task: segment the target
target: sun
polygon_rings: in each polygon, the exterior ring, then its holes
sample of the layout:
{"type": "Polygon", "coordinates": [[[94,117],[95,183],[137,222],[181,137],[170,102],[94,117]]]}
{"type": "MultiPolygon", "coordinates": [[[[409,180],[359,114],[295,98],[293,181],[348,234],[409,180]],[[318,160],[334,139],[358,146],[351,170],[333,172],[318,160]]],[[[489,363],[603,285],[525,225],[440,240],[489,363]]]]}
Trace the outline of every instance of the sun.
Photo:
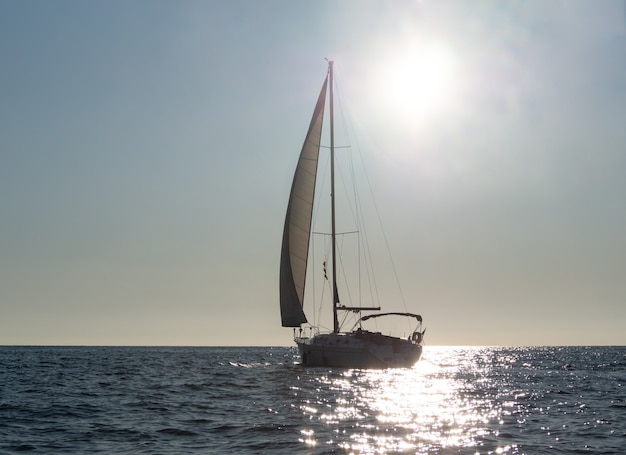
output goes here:
{"type": "Polygon", "coordinates": [[[455,59],[451,50],[442,44],[432,44],[414,45],[397,52],[383,66],[382,91],[386,103],[390,109],[400,116],[405,116],[411,119],[430,116],[442,110],[453,100],[455,82],[455,59]]]}

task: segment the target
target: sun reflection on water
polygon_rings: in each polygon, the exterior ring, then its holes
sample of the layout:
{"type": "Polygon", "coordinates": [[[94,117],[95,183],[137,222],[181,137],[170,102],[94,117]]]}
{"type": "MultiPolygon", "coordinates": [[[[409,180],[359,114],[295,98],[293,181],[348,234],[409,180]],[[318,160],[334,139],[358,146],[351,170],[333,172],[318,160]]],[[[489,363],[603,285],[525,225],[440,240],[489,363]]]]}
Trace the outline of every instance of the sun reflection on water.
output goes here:
{"type": "MultiPolygon", "coordinates": [[[[463,453],[479,453],[484,441],[494,437],[493,423],[501,422],[506,403],[493,399],[498,392],[496,385],[486,383],[490,364],[488,360],[480,361],[480,348],[461,348],[469,351],[467,356],[459,355],[459,348],[429,347],[418,364],[411,369],[365,370],[328,370],[316,369],[306,370],[305,374],[315,386],[315,399],[301,403],[301,411],[314,425],[302,432],[301,441],[309,447],[318,444],[336,446],[348,453],[426,453],[464,450],[463,453]],[[322,423],[327,431],[316,435],[313,429],[322,423]],[[328,434],[332,434],[332,440],[326,440],[328,434]]],[[[507,453],[512,447],[491,446],[489,453],[507,453]]]]}

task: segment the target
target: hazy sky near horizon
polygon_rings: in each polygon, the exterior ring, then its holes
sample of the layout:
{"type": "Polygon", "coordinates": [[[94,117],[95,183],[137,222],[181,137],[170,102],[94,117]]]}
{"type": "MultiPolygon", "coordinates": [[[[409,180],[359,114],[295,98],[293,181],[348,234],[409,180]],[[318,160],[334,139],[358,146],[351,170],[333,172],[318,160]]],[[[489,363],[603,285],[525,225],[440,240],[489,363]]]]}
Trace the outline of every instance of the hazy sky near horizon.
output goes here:
{"type": "Polygon", "coordinates": [[[373,166],[371,174],[409,309],[424,315],[428,345],[535,345],[626,344],[626,8],[624,1],[385,1],[381,0],[307,1],[122,1],[90,2],[59,0],[54,2],[0,1],[0,344],[163,345],[291,345],[291,329],[281,328],[278,304],[278,268],[283,222],[293,170],[326,69],[325,57],[333,58],[354,121],[364,133],[361,145],[373,166]]]}

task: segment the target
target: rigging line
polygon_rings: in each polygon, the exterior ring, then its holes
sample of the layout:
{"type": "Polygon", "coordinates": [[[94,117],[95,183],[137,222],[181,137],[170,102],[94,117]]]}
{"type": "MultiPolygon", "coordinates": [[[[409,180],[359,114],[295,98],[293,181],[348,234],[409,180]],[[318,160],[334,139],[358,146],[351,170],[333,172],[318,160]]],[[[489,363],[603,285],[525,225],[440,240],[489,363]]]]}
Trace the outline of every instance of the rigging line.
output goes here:
{"type": "MultiPolygon", "coordinates": [[[[380,214],[380,212],[378,208],[369,176],[367,172],[367,168],[363,165],[363,170],[365,178],[373,203],[376,215],[383,237],[396,282],[404,308],[407,309],[406,301],[404,296],[395,264],[391,251],[390,245],[386,234],[384,228],[380,214]]],[[[358,145],[358,139],[357,137],[355,147],[356,151],[361,155],[361,160],[364,165],[364,159],[361,152],[361,149],[358,145]]],[[[335,83],[337,86],[337,91],[341,95],[344,91],[340,89],[336,76],[335,78],[335,83]]],[[[342,119],[345,123],[344,110],[341,110],[342,119]]],[[[356,138],[356,134],[352,136],[356,138]]]]}
{"type": "MultiPolygon", "coordinates": [[[[319,305],[317,298],[317,282],[316,280],[317,274],[314,267],[314,269],[311,274],[311,278],[313,282],[312,301],[313,299],[313,316],[316,326],[320,324],[321,320],[322,306],[321,302],[325,301],[324,300],[324,296],[325,286],[324,281],[322,281],[322,294],[319,300],[319,305]]],[[[316,248],[315,239],[314,235],[311,239],[311,247],[313,250],[313,256],[315,257],[316,248]]],[[[311,265],[315,266],[315,262],[310,259],[313,263],[311,265]]]]}
{"type": "MultiPolygon", "coordinates": [[[[367,282],[370,295],[373,301],[377,302],[380,307],[380,296],[378,290],[378,285],[376,279],[376,275],[374,272],[374,261],[370,247],[369,232],[364,217],[364,212],[360,209],[362,206],[361,200],[359,192],[355,191],[355,202],[358,212],[358,220],[362,233],[362,238],[359,239],[359,243],[360,247],[359,252],[362,250],[366,258],[365,262],[365,270],[368,280],[367,282]]],[[[353,179],[356,185],[356,178],[353,179]]]]}
{"type": "MultiPolygon", "coordinates": [[[[312,289],[313,287],[312,293],[313,313],[314,325],[318,325],[319,316],[317,312],[315,311],[316,293],[316,273],[312,273],[311,280],[312,278],[312,289]]],[[[313,251],[314,254],[315,252],[315,238],[313,235],[310,240],[311,242],[311,247],[313,251]]],[[[308,259],[307,257],[307,261],[308,263],[308,259]]]]}
{"type": "MultiPolygon", "coordinates": [[[[343,171],[340,165],[336,167],[336,171],[339,175],[345,194],[350,195],[354,195],[355,193],[354,171],[352,171],[352,179],[353,187],[352,191],[348,191],[347,185],[348,179],[344,177],[343,171]]],[[[355,223],[358,223],[358,208],[353,206],[349,197],[346,197],[345,199],[350,210],[353,219],[355,223]]],[[[352,168],[353,166],[351,156],[351,154],[348,154],[349,167],[352,168]]],[[[337,162],[337,156],[336,159],[337,162]]]]}
{"type": "Polygon", "coordinates": [[[353,301],[348,281],[348,277],[346,273],[345,274],[345,269],[343,261],[344,246],[343,237],[339,247],[338,255],[339,257],[340,267],[337,272],[342,272],[341,277],[343,278],[343,282],[345,290],[343,291],[347,298],[347,301],[353,306],[353,301]]]}
{"type": "Polygon", "coordinates": [[[337,103],[342,107],[339,111],[344,134],[344,141],[348,144],[349,151],[344,157],[347,161],[351,179],[345,178],[341,167],[339,167],[339,172],[341,176],[345,194],[350,195],[346,200],[354,221],[359,232],[359,236],[357,240],[357,301],[362,305],[363,297],[363,266],[365,266],[366,277],[370,295],[373,301],[379,302],[378,293],[372,291],[372,282],[376,290],[374,274],[369,270],[373,268],[371,253],[367,254],[369,249],[365,232],[366,227],[364,221],[357,186],[354,161],[352,151],[350,129],[346,120],[346,114],[343,108],[343,90],[339,83],[339,80],[335,78],[337,103]],[[350,181],[352,185],[351,191],[348,191],[347,184],[350,181]],[[362,256],[363,252],[368,259],[363,263],[362,256]],[[362,238],[360,232],[364,232],[362,238]]]}
{"type": "MultiPolygon", "coordinates": [[[[330,282],[327,278],[322,281],[322,294],[319,300],[317,310],[317,317],[318,325],[322,326],[321,325],[322,316],[322,312],[324,305],[324,300],[327,289],[330,289],[330,282]]],[[[324,248],[323,250],[325,258],[329,256],[330,250],[330,245],[326,238],[323,243],[324,248]]],[[[332,290],[331,293],[332,296],[332,290]]]]}
{"type": "Polygon", "coordinates": [[[394,275],[399,291],[402,303],[405,310],[408,311],[403,291],[400,282],[396,266],[391,253],[391,249],[382,221],[376,200],[375,200],[367,172],[365,170],[366,178],[371,193],[376,215],[382,232],[382,234],[394,275]]]}
{"type": "Polygon", "coordinates": [[[369,178],[365,170],[366,180],[371,193],[376,215],[380,226],[385,244],[389,257],[396,282],[405,311],[408,311],[404,294],[400,282],[396,266],[391,253],[391,248],[383,225],[378,206],[374,197],[369,178]]]}
{"type": "MultiPolygon", "coordinates": [[[[336,170],[340,175],[342,184],[346,195],[352,195],[356,198],[356,181],[354,171],[354,166],[352,156],[352,151],[353,147],[350,141],[351,137],[346,119],[345,110],[343,100],[343,89],[337,76],[335,71],[334,83],[336,88],[335,93],[335,103],[339,108],[334,111],[339,113],[342,126],[343,127],[337,130],[343,132],[343,141],[347,144],[343,146],[335,146],[334,149],[349,149],[349,153],[341,155],[335,158],[347,158],[349,166],[347,167],[351,170],[352,182],[352,191],[348,191],[347,184],[349,180],[343,175],[342,166],[336,166],[336,170]]],[[[358,206],[356,205],[352,206],[350,198],[346,198],[353,219],[357,225],[358,229],[358,206]]]]}
{"type": "MultiPolygon", "coordinates": [[[[352,192],[348,192],[346,185],[347,179],[344,178],[342,173],[342,180],[346,194],[352,194],[354,198],[353,205],[351,204],[352,200],[348,199],[348,204],[358,228],[364,237],[359,238],[358,246],[359,292],[361,293],[363,289],[361,281],[363,274],[360,266],[365,265],[365,270],[369,292],[373,302],[377,302],[380,307],[380,296],[374,270],[374,263],[367,227],[365,220],[359,191],[357,189],[357,180],[355,172],[355,165],[354,158],[352,153],[348,153],[347,156],[351,172],[352,192]],[[361,249],[365,257],[365,261],[361,261],[361,249]]],[[[350,116],[346,116],[346,109],[343,110],[343,91],[339,84],[339,79],[335,78],[337,103],[342,106],[339,110],[345,136],[344,140],[349,143],[354,134],[350,134],[354,129],[350,121],[349,123],[350,116]]],[[[374,204],[373,192],[369,182],[367,174],[365,174],[366,178],[374,204]]],[[[360,153],[360,149],[357,144],[356,148],[361,156],[362,168],[365,170],[363,157],[360,153]]],[[[380,229],[384,237],[384,229],[378,213],[380,229]]],[[[388,256],[392,259],[388,245],[386,243],[388,256]]],[[[399,283],[397,276],[395,281],[399,283]]],[[[341,167],[339,171],[341,174],[341,167]]],[[[351,149],[355,148],[350,146],[351,149]]],[[[400,288],[399,284],[396,285],[400,288]]]]}
{"type": "MultiPolygon", "coordinates": [[[[339,175],[344,192],[348,197],[343,199],[348,207],[352,219],[358,230],[350,232],[359,234],[365,227],[357,188],[354,161],[351,151],[353,147],[350,145],[334,148],[345,148],[349,149],[348,153],[337,156],[336,157],[344,160],[348,166],[350,178],[346,178],[343,167],[340,165],[334,168],[339,175]],[[348,189],[348,183],[352,183],[352,189],[348,189]]],[[[372,291],[372,284],[375,280],[372,270],[373,264],[371,253],[367,244],[362,241],[360,235],[357,241],[357,301],[350,293],[351,288],[348,284],[348,277],[344,272],[342,277],[345,287],[344,292],[348,292],[347,298],[353,306],[357,302],[362,304],[363,284],[363,262],[361,256],[363,250],[369,259],[369,265],[366,260],[365,269],[367,276],[370,294],[372,301],[379,301],[377,289],[374,284],[375,292],[372,291]]],[[[342,126],[344,127],[340,130],[345,132],[343,140],[349,143],[350,137],[343,109],[336,109],[340,112],[342,126]]],[[[342,105],[341,92],[337,98],[337,104],[342,105]]],[[[343,257],[340,257],[341,267],[344,268],[343,257]]]]}
{"type": "MultiPolygon", "coordinates": [[[[343,236],[340,241],[336,241],[335,251],[337,259],[337,273],[336,278],[337,286],[338,290],[340,286],[340,281],[344,286],[346,294],[346,298],[350,301],[350,290],[346,281],[345,276],[343,260],[343,246],[344,248],[343,236]]],[[[344,294],[342,289],[341,299],[339,300],[343,301],[344,294]]]]}

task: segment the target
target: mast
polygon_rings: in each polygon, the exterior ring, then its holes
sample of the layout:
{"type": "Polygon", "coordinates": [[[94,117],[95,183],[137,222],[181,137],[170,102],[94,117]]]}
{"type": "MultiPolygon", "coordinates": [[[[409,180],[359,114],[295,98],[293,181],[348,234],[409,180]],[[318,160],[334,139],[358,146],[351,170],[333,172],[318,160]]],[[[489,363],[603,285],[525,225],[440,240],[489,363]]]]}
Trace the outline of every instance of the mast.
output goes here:
{"type": "Polygon", "coordinates": [[[333,297],[333,333],[339,333],[339,324],[337,312],[339,297],[337,287],[336,256],[336,233],[335,210],[335,177],[334,148],[334,100],[333,61],[329,59],[329,84],[330,88],[329,97],[330,121],[330,150],[331,172],[331,231],[332,253],[332,275],[333,297]]]}

